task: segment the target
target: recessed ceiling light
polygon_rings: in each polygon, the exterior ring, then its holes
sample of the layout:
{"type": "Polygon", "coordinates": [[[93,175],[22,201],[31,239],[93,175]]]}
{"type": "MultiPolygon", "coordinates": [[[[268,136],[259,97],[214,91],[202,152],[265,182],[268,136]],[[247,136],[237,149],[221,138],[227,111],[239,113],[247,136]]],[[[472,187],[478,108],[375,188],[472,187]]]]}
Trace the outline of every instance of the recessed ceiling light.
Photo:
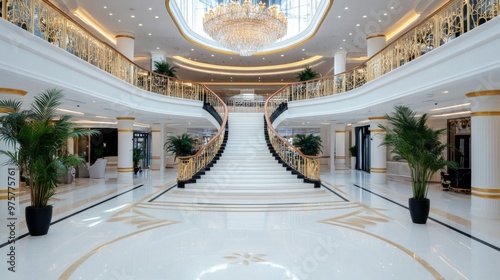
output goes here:
{"type": "Polygon", "coordinates": [[[338,17],[339,18],[341,18],[340,14],[338,17]]]}
{"type": "Polygon", "coordinates": [[[112,14],[114,13],[109,13],[110,16],[114,15],[112,14]]]}
{"type": "Polygon", "coordinates": [[[151,6],[148,10],[152,10],[151,6]]]}
{"type": "Polygon", "coordinates": [[[305,51],[305,49],[302,49],[302,51],[305,51]]]}
{"type": "Polygon", "coordinates": [[[350,8],[346,7],[345,6],[345,10],[348,10],[350,8]]]}
{"type": "Polygon", "coordinates": [[[363,15],[363,18],[367,18],[367,15],[363,15]]]}
{"type": "Polygon", "coordinates": [[[284,54],[281,54],[281,57],[284,57],[284,54]]]}
{"type": "Polygon", "coordinates": [[[391,5],[390,9],[394,9],[393,5],[392,7],[391,5]]]}
{"type": "Polygon", "coordinates": [[[102,7],[105,9],[107,9],[107,6],[102,7]]]}
{"type": "Polygon", "coordinates": [[[137,24],[140,26],[143,26],[143,24],[141,23],[137,24]]]}
{"type": "Polygon", "coordinates": [[[387,16],[387,13],[382,14],[385,16],[387,16]]]}
{"type": "Polygon", "coordinates": [[[381,20],[378,20],[378,22],[381,22],[381,20]]]}
{"type": "Polygon", "coordinates": [[[191,49],[191,51],[194,51],[194,49],[191,49]]]}
{"type": "Polygon", "coordinates": [[[304,58],[301,59],[304,60],[304,58]]]}
{"type": "Polygon", "coordinates": [[[149,36],[153,35],[151,34],[153,33],[148,33],[149,36]]]}
{"type": "Polygon", "coordinates": [[[348,34],[350,35],[351,36],[352,36],[352,32],[348,34]]]}
{"type": "Polygon", "coordinates": [[[159,17],[160,16],[155,16],[155,19],[158,19],[159,17]]]}
{"type": "Polygon", "coordinates": [[[211,57],[214,57],[214,54],[212,54],[211,57]]]}
{"type": "Polygon", "coordinates": [[[361,24],[356,24],[357,27],[361,26],[359,25],[361,24]]]}
{"type": "Polygon", "coordinates": [[[261,58],[264,60],[265,60],[265,57],[261,58]]]}
{"type": "Polygon", "coordinates": [[[343,47],[340,47],[340,49],[343,49],[343,47]]]}
{"type": "Polygon", "coordinates": [[[118,21],[119,22],[121,22],[120,18],[118,21]]]}
{"type": "Polygon", "coordinates": [[[211,79],[212,82],[215,80],[211,79]]]}
{"type": "Polygon", "coordinates": [[[159,47],[155,48],[158,50],[161,48],[159,47]]]}
{"type": "Polygon", "coordinates": [[[450,93],[448,92],[450,91],[446,90],[441,93],[450,93]]]}
{"type": "Polygon", "coordinates": [[[283,81],[283,79],[280,80],[283,81]]]}
{"type": "Polygon", "coordinates": [[[135,15],[131,15],[131,18],[135,18],[135,15]]]}

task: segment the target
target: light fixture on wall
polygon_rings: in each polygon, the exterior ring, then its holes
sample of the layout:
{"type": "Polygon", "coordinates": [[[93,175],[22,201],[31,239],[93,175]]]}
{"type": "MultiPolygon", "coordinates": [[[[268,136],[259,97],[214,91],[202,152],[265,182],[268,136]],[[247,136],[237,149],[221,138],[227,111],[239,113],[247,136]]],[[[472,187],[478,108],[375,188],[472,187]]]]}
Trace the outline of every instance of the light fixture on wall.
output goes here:
{"type": "Polygon", "coordinates": [[[242,5],[238,2],[231,1],[228,5],[222,4],[206,13],[203,19],[203,27],[205,32],[216,41],[223,46],[240,54],[240,56],[249,56],[269,46],[287,34],[287,19],[282,11],[280,11],[276,5],[274,5],[266,9],[266,5],[261,2],[257,5],[252,5],[249,0],[245,0],[242,5]]]}

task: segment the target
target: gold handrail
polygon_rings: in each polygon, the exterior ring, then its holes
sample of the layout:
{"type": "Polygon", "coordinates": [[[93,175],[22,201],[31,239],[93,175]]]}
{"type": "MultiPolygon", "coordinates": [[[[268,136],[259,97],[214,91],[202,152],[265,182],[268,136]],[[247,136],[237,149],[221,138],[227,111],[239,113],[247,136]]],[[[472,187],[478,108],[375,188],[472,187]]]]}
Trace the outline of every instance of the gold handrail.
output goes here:
{"type": "Polygon", "coordinates": [[[205,101],[213,106],[222,119],[222,122],[217,133],[209,142],[199,149],[195,155],[187,156],[178,156],[178,177],[177,179],[179,188],[185,186],[183,185],[193,178],[193,176],[206,167],[214,158],[219,151],[222,144],[223,143],[226,130],[226,126],[228,117],[228,109],[224,101],[209,89],[205,89],[211,93],[208,101],[205,101]]]}
{"type": "Polygon", "coordinates": [[[269,139],[275,151],[286,164],[301,174],[310,181],[315,182],[320,182],[320,156],[313,156],[305,155],[280,135],[273,127],[270,117],[273,112],[282,104],[288,102],[289,92],[287,92],[287,87],[283,87],[266,100],[264,112],[265,112],[265,118],[269,139]]]}
{"type": "Polygon", "coordinates": [[[348,71],[335,75],[308,81],[289,84],[289,101],[295,101],[323,97],[347,92],[360,87],[369,82],[378,78],[439,47],[451,41],[457,37],[477,27],[487,21],[498,16],[500,12],[500,1],[477,1],[472,4],[465,0],[454,0],[445,5],[424,20],[417,26],[403,34],[376,54],[360,65],[348,71]]]}
{"type": "Polygon", "coordinates": [[[42,39],[66,51],[128,83],[147,91],[172,97],[195,100],[202,100],[207,93],[206,88],[202,85],[165,76],[145,69],[137,65],[108,44],[92,34],[52,4],[46,0],[11,0],[2,2],[2,17],[12,23],[42,39]]]}

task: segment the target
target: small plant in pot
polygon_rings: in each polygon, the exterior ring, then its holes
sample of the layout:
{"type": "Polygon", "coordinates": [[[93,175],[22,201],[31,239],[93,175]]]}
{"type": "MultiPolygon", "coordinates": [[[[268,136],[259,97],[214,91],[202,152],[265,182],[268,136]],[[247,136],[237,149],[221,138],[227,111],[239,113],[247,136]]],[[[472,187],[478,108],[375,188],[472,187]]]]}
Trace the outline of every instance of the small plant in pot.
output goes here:
{"type": "Polygon", "coordinates": [[[174,159],[175,159],[180,156],[188,156],[192,154],[192,151],[195,144],[195,140],[190,136],[186,133],[183,134],[179,136],[170,136],[166,143],[164,145],[165,150],[168,152],[172,152],[174,155],[174,159]]]}
{"type": "Polygon", "coordinates": [[[139,163],[142,158],[143,160],[143,152],[141,148],[133,148],[132,151],[133,153],[132,158],[133,162],[134,174],[137,174],[140,169],[139,163]]]}
{"type": "Polygon", "coordinates": [[[60,116],[56,117],[55,112],[60,104],[63,96],[61,91],[56,89],[50,89],[35,96],[30,109],[22,110],[22,102],[17,100],[0,100],[0,108],[7,114],[0,117],[0,141],[4,141],[10,149],[0,150],[0,153],[10,158],[7,164],[22,166],[28,182],[31,201],[31,205],[26,208],[26,222],[30,235],[45,235],[48,231],[52,215],[53,206],[49,204],[49,200],[55,193],[59,176],[66,168],[61,157],[57,154],[66,144],[67,139],[94,134],[98,132],[91,130],[78,129],[70,122],[71,116],[60,116]]]}
{"type": "Polygon", "coordinates": [[[381,145],[387,145],[393,155],[393,161],[407,160],[410,171],[413,197],[409,199],[409,205],[411,217],[413,222],[419,224],[425,224],[427,220],[430,208],[430,202],[427,197],[428,189],[428,184],[434,173],[447,167],[455,167],[457,163],[444,159],[443,154],[448,145],[439,142],[439,138],[445,131],[445,129],[434,130],[426,125],[428,117],[426,113],[419,117],[415,117],[416,113],[409,108],[404,106],[396,106],[393,114],[387,116],[389,126],[378,125],[387,133],[381,145]]]}

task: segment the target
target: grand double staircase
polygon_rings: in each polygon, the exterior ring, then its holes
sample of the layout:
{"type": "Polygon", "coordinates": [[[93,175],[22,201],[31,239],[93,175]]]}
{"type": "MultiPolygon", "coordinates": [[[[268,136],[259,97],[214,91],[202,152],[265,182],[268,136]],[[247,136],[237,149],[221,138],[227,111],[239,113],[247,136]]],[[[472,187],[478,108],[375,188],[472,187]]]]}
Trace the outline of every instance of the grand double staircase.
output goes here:
{"type": "Polygon", "coordinates": [[[219,160],[194,183],[186,184],[184,189],[176,189],[168,193],[170,197],[186,202],[192,202],[192,199],[197,197],[206,203],[235,203],[239,204],[258,203],[269,203],[276,202],[278,198],[281,203],[288,203],[299,202],[313,198],[317,201],[326,201],[331,200],[331,194],[324,188],[314,188],[313,184],[306,183],[288,170],[273,157],[266,142],[264,131],[264,118],[263,113],[229,113],[228,138],[225,149],[219,160]]]}

